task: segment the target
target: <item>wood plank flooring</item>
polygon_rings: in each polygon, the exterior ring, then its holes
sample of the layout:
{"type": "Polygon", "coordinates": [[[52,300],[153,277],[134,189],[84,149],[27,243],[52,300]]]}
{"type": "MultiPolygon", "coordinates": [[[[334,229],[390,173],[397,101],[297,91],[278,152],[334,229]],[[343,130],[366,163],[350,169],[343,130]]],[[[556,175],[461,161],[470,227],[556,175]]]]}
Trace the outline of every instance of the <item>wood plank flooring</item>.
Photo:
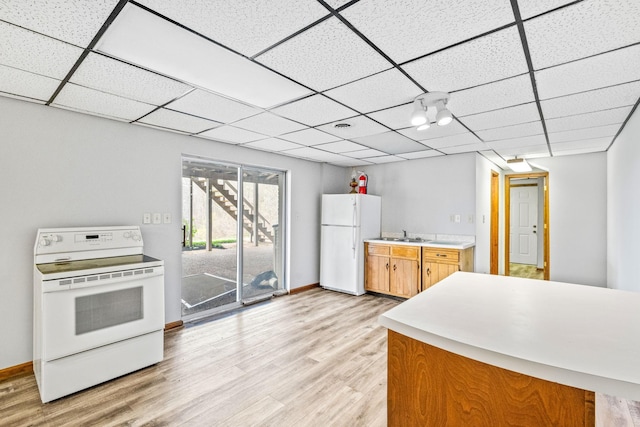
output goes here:
{"type": "MultiPolygon", "coordinates": [[[[5,426],[251,426],[386,426],[386,330],[377,324],[377,316],[398,304],[396,300],[368,295],[356,297],[319,289],[314,289],[303,293],[278,298],[207,322],[167,332],[165,336],[165,360],[156,365],[47,404],[41,404],[33,375],[23,375],[0,381],[0,425],[5,426]]],[[[597,426],[640,426],[640,404],[598,395],[596,407],[597,426]]]]}

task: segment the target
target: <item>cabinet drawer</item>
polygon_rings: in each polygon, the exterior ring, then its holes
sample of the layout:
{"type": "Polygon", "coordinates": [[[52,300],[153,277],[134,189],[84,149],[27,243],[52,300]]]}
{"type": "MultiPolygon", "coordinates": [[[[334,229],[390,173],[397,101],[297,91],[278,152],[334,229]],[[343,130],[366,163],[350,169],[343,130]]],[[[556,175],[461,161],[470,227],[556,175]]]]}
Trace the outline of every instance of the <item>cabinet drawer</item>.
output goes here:
{"type": "Polygon", "coordinates": [[[368,252],[367,250],[368,255],[376,255],[389,256],[390,254],[390,246],[386,245],[381,245],[369,244],[368,247],[368,252]]]}
{"type": "Polygon", "coordinates": [[[391,256],[394,257],[414,259],[419,259],[419,247],[408,246],[400,245],[395,245],[391,247],[391,256]]]}
{"type": "Polygon", "coordinates": [[[431,248],[424,247],[423,250],[423,257],[431,261],[440,262],[448,261],[449,262],[459,262],[460,256],[459,250],[453,249],[431,248]]]}

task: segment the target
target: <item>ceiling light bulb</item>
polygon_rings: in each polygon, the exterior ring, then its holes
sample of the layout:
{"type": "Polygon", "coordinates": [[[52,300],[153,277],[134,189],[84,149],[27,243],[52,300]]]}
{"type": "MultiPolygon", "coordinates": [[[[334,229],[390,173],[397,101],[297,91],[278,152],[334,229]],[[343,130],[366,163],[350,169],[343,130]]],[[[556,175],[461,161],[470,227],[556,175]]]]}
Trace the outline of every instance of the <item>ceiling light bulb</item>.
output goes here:
{"type": "Polygon", "coordinates": [[[417,99],[414,102],[414,111],[411,117],[411,125],[416,126],[422,125],[429,122],[423,105],[421,100],[417,99]]]}
{"type": "Polygon", "coordinates": [[[444,126],[450,123],[453,119],[451,112],[445,107],[445,103],[441,100],[436,103],[437,110],[436,121],[439,126],[444,126]]]}
{"type": "Polygon", "coordinates": [[[425,123],[417,127],[417,131],[422,131],[427,129],[430,128],[431,125],[429,121],[427,120],[425,123]]]}

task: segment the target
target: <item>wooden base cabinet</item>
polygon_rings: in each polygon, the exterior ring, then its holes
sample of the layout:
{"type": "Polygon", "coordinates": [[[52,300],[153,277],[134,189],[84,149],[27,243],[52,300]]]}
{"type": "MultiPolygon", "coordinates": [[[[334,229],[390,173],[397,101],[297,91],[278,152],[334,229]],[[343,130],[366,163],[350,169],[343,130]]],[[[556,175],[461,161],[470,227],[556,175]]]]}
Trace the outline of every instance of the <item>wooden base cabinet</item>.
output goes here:
{"type": "Polygon", "coordinates": [[[365,243],[365,290],[408,298],[418,294],[421,288],[420,261],[420,247],[414,246],[365,243]]]}
{"type": "Polygon", "coordinates": [[[462,271],[473,272],[473,247],[462,250],[427,247],[422,247],[422,291],[426,289],[457,271],[462,271]]]}

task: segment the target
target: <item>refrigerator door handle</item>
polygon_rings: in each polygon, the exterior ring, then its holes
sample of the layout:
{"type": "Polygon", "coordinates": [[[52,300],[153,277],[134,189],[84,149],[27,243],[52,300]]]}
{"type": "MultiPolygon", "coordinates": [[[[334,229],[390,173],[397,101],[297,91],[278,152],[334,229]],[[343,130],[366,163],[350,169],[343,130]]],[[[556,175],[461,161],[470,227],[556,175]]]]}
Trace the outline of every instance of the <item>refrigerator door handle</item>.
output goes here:
{"type": "Polygon", "coordinates": [[[353,201],[352,223],[352,249],[353,259],[357,258],[356,257],[356,227],[357,203],[355,197],[353,201]]]}

